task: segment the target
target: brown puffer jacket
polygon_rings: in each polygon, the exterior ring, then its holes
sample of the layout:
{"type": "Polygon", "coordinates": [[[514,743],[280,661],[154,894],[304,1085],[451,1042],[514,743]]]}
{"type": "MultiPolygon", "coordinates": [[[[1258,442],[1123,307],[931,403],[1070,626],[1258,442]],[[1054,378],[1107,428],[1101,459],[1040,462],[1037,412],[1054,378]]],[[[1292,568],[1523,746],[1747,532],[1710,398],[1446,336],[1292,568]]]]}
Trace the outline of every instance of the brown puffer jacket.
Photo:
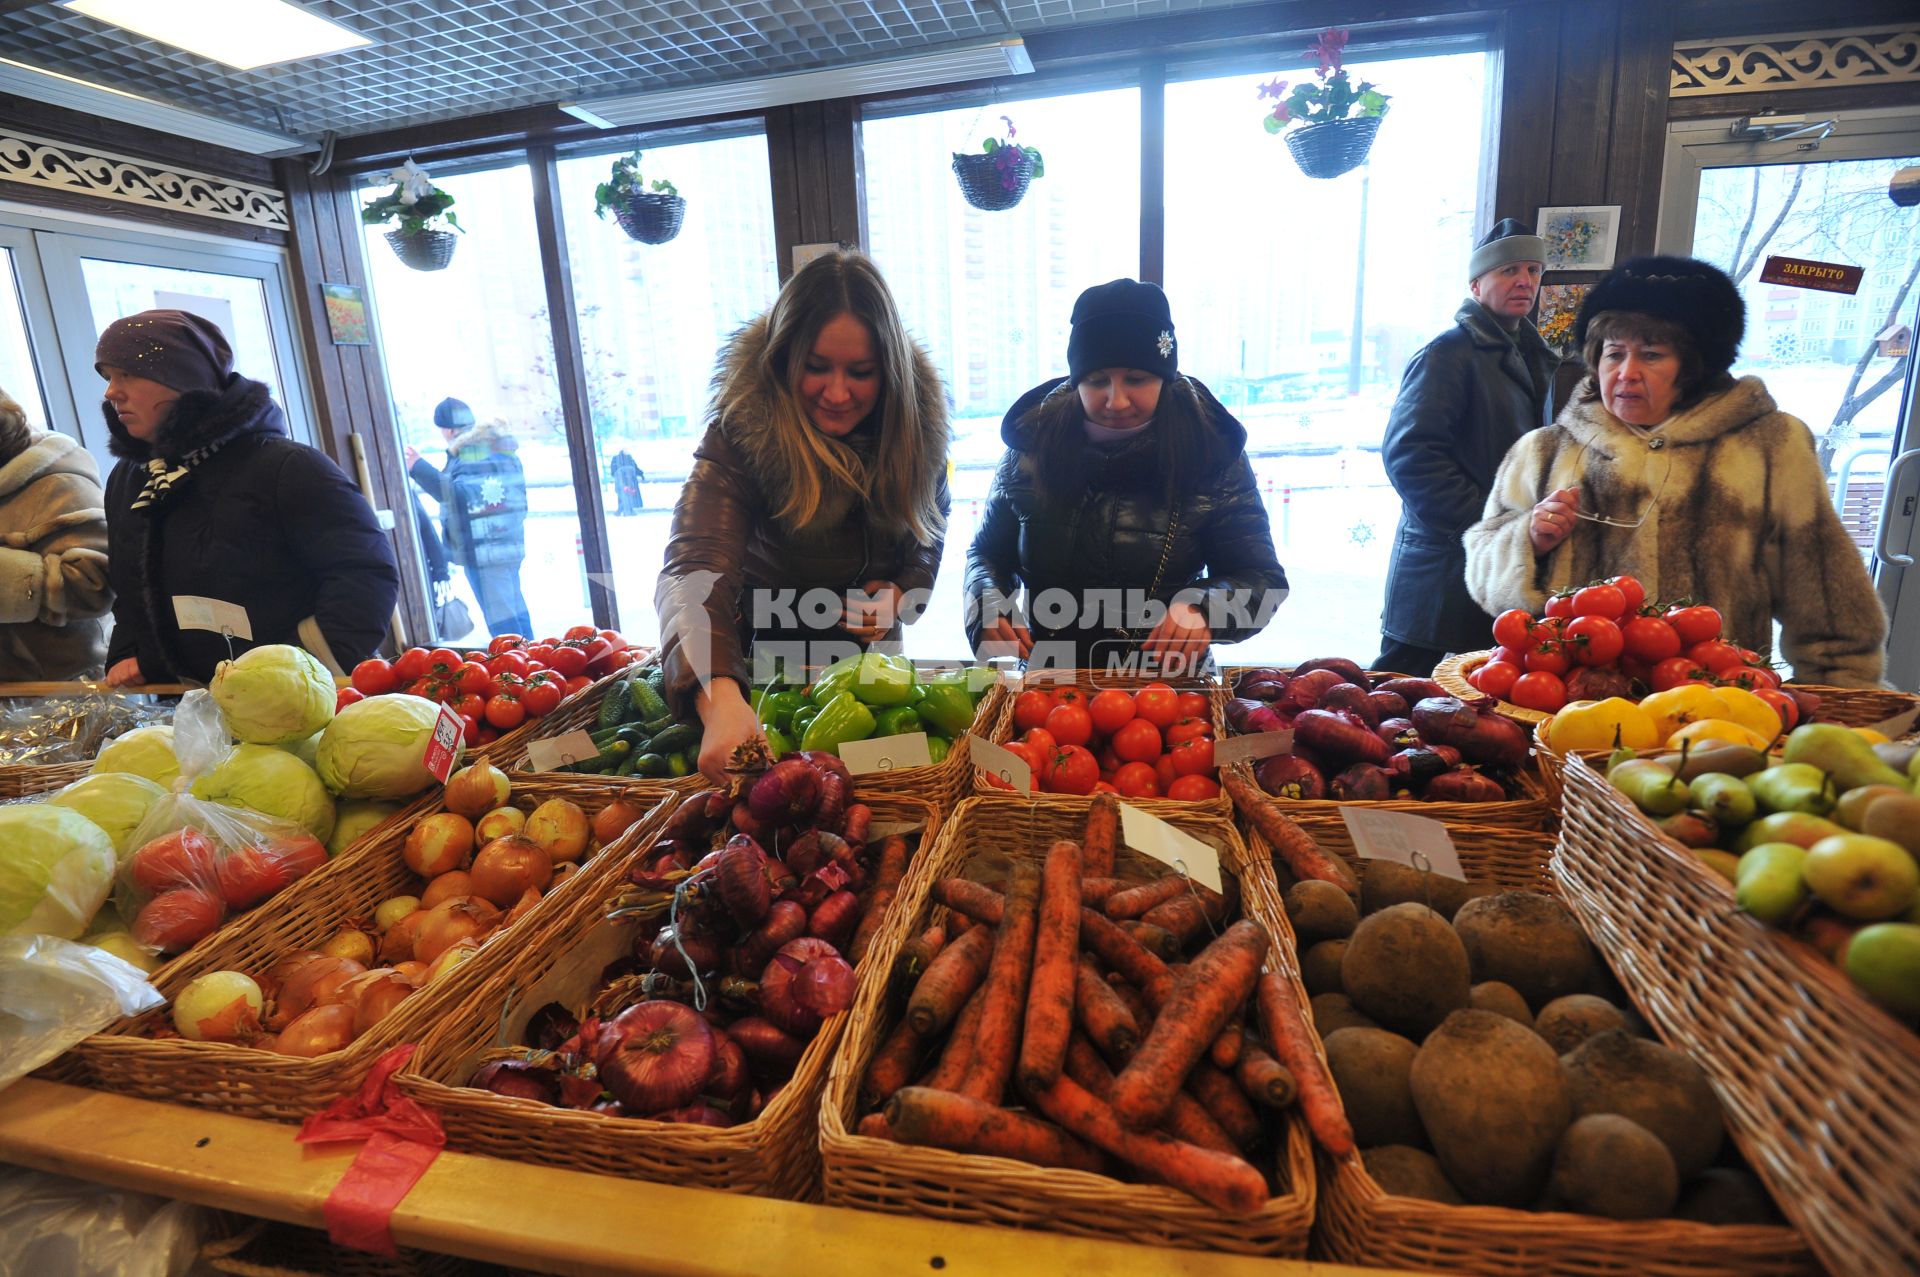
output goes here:
{"type": "MultiPolygon", "coordinates": [[[[808,624],[801,601],[809,590],[847,591],[873,579],[891,581],[906,591],[931,591],[941,560],[943,537],[920,545],[909,530],[874,527],[856,492],[833,497],[808,527],[793,529],[780,524],[772,513],[785,486],[772,441],[771,389],[758,374],[769,328],[764,316],[739,331],[724,350],[714,380],[707,430],[677,503],[656,596],[668,698],[677,713],[686,714],[702,686],[713,677],[732,677],[745,693],[752,685],[746,657],[758,642],[857,642],[839,625],[808,624]]],[[[940,459],[939,505],[943,518],[949,507],[944,471],[949,421],[941,382],[927,354],[916,345],[912,378],[923,428],[938,437],[929,454],[940,459]]],[[[872,418],[843,441],[867,461],[874,444],[872,418]]]]}

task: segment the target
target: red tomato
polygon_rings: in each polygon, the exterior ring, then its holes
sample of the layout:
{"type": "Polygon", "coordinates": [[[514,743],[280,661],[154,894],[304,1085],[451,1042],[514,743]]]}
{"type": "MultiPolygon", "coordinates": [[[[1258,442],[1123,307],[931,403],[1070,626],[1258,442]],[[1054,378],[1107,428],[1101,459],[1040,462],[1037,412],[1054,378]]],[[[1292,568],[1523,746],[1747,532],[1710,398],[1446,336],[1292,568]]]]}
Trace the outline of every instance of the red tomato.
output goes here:
{"type": "Polygon", "coordinates": [[[461,693],[470,693],[484,697],[490,696],[495,689],[495,684],[486,666],[478,662],[465,662],[453,672],[451,682],[461,693]]]}
{"type": "Polygon", "coordinates": [[[1606,666],[1616,664],[1624,649],[1624,638],[1619,625],[1612,620],[1600,615],[1591,614],[1578,617],[1567,627],[1566,636],[1575,660],[1583,666],[1606,666]]]}
{"type": "Polygon", "coordinates": [[[1061,747],[1054,753],[1048,777],[1048,787],[1055,792],[1084,795],[1091,793],[1100,778],[1097,760],[1083,746],[1071,745],[1061,747]]]}
{"type": "Polygon", "coordinates": [[[538,681],[530,680],[519,694],[528,715],[535,718],[543,717],[557,708],[562,698],[561,688],[558,684],[542,679],[538,681]]]}
{"type": "Polygon", "coordinates": [[[1024,733],[1020,739],[1024,743],[1041,751],[1044,756],[1049,756],[1062,743],[1044,727],[1035,727],[1024,733]]]}
{"type": "Polygon", "coordinates": [[[1113,784],[1103,779],[1095,785],[1093,793],[1098,794],[1104,793],[1119,796],[1119,792],[1113,784]]]}
{"type": "Polygon", "coordinates": [[[1065,705],[1072,705],[1084,707],[1089,703],[1091,698],[1087,692],[1076,687],[1068,686],[1055,690],[1052,694],[1053,700],[1056,706],[1065,705]]]}
{"type": "Polygon", "coordinates": [[[476,693],[456,691],[455,695],[447,704],[460,716],[470,718],[478,718],[482,716],[487,702],[486,698],[476,693]]]}
{"type": "Polygon", "coordinates": [[[1662,618],[1645,616],[1636,616],[1626,622],[1622,630],[1625,654],[1651,666],[1678,655],[1681,650],[1680,637],[1671,624],[1662,618]]]}
{"type": "Polygon", "coordinates": [[[1016,732],[1023,732],[1042,725],[1055,705],[1051,693],[1036,688],[1023,691],[1014,699],[1013,725],[1016,732]]]}
{"type": "Polygon", "coordinates": [[[1544,611],[1544,618],[1563,618],[1570,619],[1574,615],[1573,596],[1571,592],[1552,595],[1547,599],[1544,611]]]}
{"type": "Polygon", "coordinates": [[[1139,690],[1135,695],[1135,711],[1137,716],[1158,728],[1167,728],[1180,717],[1179,698],[1174,689],[1165,683],[1154,682],[1139,690]]]}
{"type": "Polygon", "coordinates": [[[1651,686],[1652,665],[1624,653],[1619,662],[1620,671],[1636,683],[1651,686]]]}
{"type": "Polygon", "coordinates": [[[394,669],[398,682],[410,683],[425,677],[430,671],[429,654],[425,648],[413,647],[401,654],[394,663],[394,669]]]}
{"type": "Polygon", "coordinates": [[[351,677],[353,687],[369,697],[393,692],[399,684],[393,664],[379,658],[371,658],[361,662],[354,667],[351,677]]]}
{"type": "Polygon", "coordinates": [[[585,639],[598,637],[600,632],[597,627],[590,624],[570,626],[561,637],[565,640],[585,639]]]}
{"type": "Polygon", "coordinates": [[[427,655],[429,669],[425,672],[432,674],[449,675],[463,663],[463,658],[451,648],[435,648],[427,655]]]}
{"type": "Polygon", "coordinates": [[[1182,801],[1202,801],[1217,797],[1221,789],[1216,781],[1207,776],[1195,774],[1178,777],[1166,790],[1165,798],[1182,801]]]}
{"type": "Polygon", "coordinates": [[[1712,639],[1690,646],[1685,653],[1687,659],[1719,676],[1723,676],[1742,667],[1744,662],[1739,650],[1734,646],[1718,639],[1712,639]]]}
{"type": "Polygon", "coordinates": [[[612,629],[601,629],[597,631],[598,637],[606,641],[614,651],[625,651],[629,646],[628,642],[619,631],[612,629]]]}
{"type": "Polygon", "coordinates": [[[1524,649],[1528,644],[1528,638],[1535,619],[1525,609],[1515,608],[1501,613],[1494,621],[1492,635],[1497,645],[1515,649],[1524,649]]]}
{"type": "Polygon", "coordinates": [[[1497,699],[1507,700],[1514,683],[1524,672],[1522,666],[1504,660],[1491,661],[1477,670],[1480,680],[1477,685],[1482,692],[1497,699]]]}
{"type": "Polygon", "coordinates": [[[1211,701],[1205,694],[1192,691],[1184,691],[1177,694],[1181,718],[1193,717],[1208,720],[1211,716],[1211,701]]]}
{"type": "Polygon", "coordinates": [[[518,696],[502,692],[486,701],[484,714],[486,723],[502,730],[510,730],[520,725],[526,718],[525,709],[518,696]]]}
{"type": "Polygon", "coordinates": [[[582,675],[565,679],[564,692],[566,696],[571,696],[578,692],[584,690],[594,681],[582,675]]]}
{"type": "Polygon", "coordinates": [[[1516,648],[1501,645],[1492,650],[1489,657],[1489,663],[1505,663],[1524,668],[1526,649],[1532,645],[1528,643],[1516,648]]]}
{"type": "Polygon", "coordinates": [[[1097,692],[1088,703],[1088,710],[1095,728],[1103,735],[1111,735],[1136,715],[1133,699],[1127,692],[1115,689],[1097,692]]]}
{"type": "Polygon", "coordinates": [[[1546,713],[1556,712],[1567,703],[1565,684],[1556,674],[1544,672],[1530,672],[1517,679],[1512,689],[1510,698],[1514,704],[1546,713]]]}
{"type": "Polygon", "coordinates": [[[551,668],[565,677],[571,678],[585,673],[587,664],[586,654],[581,648],[562,646],[552,650],[545,663],[551,668]]]}
{"type": "Polygon", "coordinates": [[[530,662],[523,652],[509,650],[492,656],[485,664],[489,673],[497,677],[504,673],[509,673],[519,678],[525,678],[531,670],[530,662]]]}
{"type": "Polygon", "coordinates": [[[294,880],[295,874],[279,857],[262,848],[248,847],[234,851],[220,859],[217,872],[219,890],[228,907],[236,911],[247,909],[271,896],[294,880]]]}
{"type": "Polygon", "coordinates": [[[210,883],[208,889],[192,886],[177,886],[155,896],[140,908],[130,926],[130,934],[137,944],[167,953],[175,953],[185,950],[217,928],[227,912],[224,900],[214,895],[210,883]]]}
{"type": "Polygon", "coordinates": [[[1656,663],[1652,672],[1651,685],[1655,691],[1664,691],[1688,682],[1709,682],[1711,677],[1710,672],[1700,667],[1684,656],[1677,656],[1656,663]]]}
{"type": "Polygon", "coordinates": [[[1797,725],[1799,717],[1798,703],[1790,695],[1780,691],[1775,687],[1755,688],[1755,695],[1774,709],[1781,719],[1783,730],[1790,731],[1797,725]]]}
{"type": "Polygon", "coordinates": [[[324,844],[309,834],[301,832],[274,839],[267,846],[268,852],[277,857],[287,866],[292,877],[297,879],[327,863],[330,857],[324,844]]]}
{"type": "Polygon", "coordinates": [[[1630,617],[1636,615],[1645,602],[1645,591],[1641,581],[1630,575],[1620,575],[1610,579],[1608,583],[1621,591],[1625,602],[1624,615],[1630,617]]]}
{"type": "Polygon", "coordinates": [[[1538,672],[1557,676],[1567,673],[1573,663],[1566,644],[1559,640],[1549,640],[1536,644],[1527,654],[1525,667],[1528,672],[1538,672]]]}
{"type": "Polygon", "coordinates": [[[1165,730],[1165,743],[1170,749],[1186,741],[1202,738],[1212,739],[1212,726],[1209,719],[1200,717],[1182,717],[1165,730]]]}
{"type": "Polygon", "coordinates": [[[1689,647],[1719,637],[1722,627],[1722,616],[1716,609],[1702,604],[1684,605],[1677,604],[1667,610],[1664,617],[1676,630],[1684,647],[1689,647]]]}
{"type": "Polygon", "coordinates": [[[1717,679],[1724,685],[1739,687],[1756,692],[1765,689],[1773,689],[1779,686],[1780,679],[1776,672],[1763,666],[1742,666],[1719,674],[1717,679]]]}
{"type": "Polygon", "coordinates": [[[365,699],[367,694],[354,687],[349,686],[338,690],[336,694],[336,713],[350,705],[365,699]]]}
{"type": "Polygon", "coordinates": [[[185,827],[151,840],[138,849],[129,859],[128,872],[133,885],[143,893],[154,894],[171,887],[186,885],[214,885],[216,872],[216,850],[211,840],[200,831],[191,827],[185,827]]]}
{"type": "Polygon", "coordinates": [[[489,655],[497,655],[510,651],[517,650],[525,646],[527,640],[522,636],[510,633],[496,636],[490,641],[486,649],[489,655]]]}
{"type": "Polygon", "coordinates": [[[480,723],[473,743],[477,746],[485,746],[500,738],[501,732],[490,724],[480,723]]]}
{"type": "Polygon", "coordinates": [[[1573,594],[1572,601],[1574,617],[1598,616],[1615,622],[1628,611],[1624,591],[1609,583],[1585,586],[1573,594]]]}
{"type": "Polygon", "coordinates": [[[461,716],[461,721],[463,725],[463,741],[469,747],[476,747],[480,742],[480,731],[484,724],[483,718],[478,717],[461,716]]]}
{"type": "Polygon", "coordinates": [[[1121,796],[1136,798],[1157,798],[1161,791],[1158,777],[1153,766],[1144,762],[1129,762],[1124,764],[1115,772],[1112,783],[1121,796]]]}
{"type": "Polygon", "coordinates": [[[1175,772],[1171,755],[1162,754],[1152,762],[1163,794],[1167,793],[1182,778],[1175,772]]]}
{"type": "Polygon", "coordinates": [[[1169,751],[1176,774],[1182,776],[1210,773],[1214,768],[1214,744],[1211,738],[1194,738],[1172,746],[1169,751]]]}
{"type": "Polygon", "coordinates": [[[1046,718],[1045,729],[1060,746],[1086,746],[1092,737],[1093,725],[1089,710],[1080,704],[1062,704],[1054,708],[1046,718]]]}
{"type": "Polygon", "coordinates": [[[1161,733],[1155,725],[1143,718],[1136,718],[1123,725],[1113,736],[1111,746],[1118,757],[1125,762],[1152,762],[1161,756],[1163,748],[1161,733]]]}
{"type": "Polygon", "coordinates": [[[549,643],[537,645],[530,644],[521,649],[527,655],[530,662],[535,668],[550,668],[548,662],[554,650],[554,645],[549,643]]]}

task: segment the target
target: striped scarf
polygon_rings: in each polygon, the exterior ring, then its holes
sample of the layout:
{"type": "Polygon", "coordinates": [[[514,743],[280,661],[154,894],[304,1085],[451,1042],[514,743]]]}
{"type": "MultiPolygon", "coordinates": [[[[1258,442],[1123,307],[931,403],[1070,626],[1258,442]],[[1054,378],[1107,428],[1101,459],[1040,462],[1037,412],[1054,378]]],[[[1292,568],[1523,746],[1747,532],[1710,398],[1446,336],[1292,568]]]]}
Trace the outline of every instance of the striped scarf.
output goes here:
{"type": "Polygon", "coordinates": [[[225,441],[221,440],[191,451],[172,467],[163,457],[150,458],[146,463],[148,474],[145,484],[130,508],[137,510],[156,505],[165,500],[174,485],[178,484],[198,465],[218,450],[225,441]]]}

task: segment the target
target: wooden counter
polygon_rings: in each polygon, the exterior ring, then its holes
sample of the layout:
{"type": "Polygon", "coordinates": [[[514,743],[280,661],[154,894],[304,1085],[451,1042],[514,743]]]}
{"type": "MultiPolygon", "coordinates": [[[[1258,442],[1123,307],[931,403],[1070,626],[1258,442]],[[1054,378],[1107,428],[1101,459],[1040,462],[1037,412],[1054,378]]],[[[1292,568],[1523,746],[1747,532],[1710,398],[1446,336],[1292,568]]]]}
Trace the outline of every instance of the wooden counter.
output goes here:
{"type": "MultiPolygon", "coordinates": [[[[1050,1233],[1011,1231],[674,1187],[445,1152],[395,1211],[391,1232],[400,1245],[559,1274],[777,1274],[781,1277],[845,1277],[846,1273],[940,1273],[957,1277],[1001,1277],[1014,1273],[1219,1277],[1344,1277],[1374,1270],[1083,1240],[1050,1233]]],[[[291,1127],[28,1079],[0,1091],[0,1161],[314,1228],[324,1228],[321,1205],[359,1146],[314,1150],[295,1144],[291,1127]]]]}

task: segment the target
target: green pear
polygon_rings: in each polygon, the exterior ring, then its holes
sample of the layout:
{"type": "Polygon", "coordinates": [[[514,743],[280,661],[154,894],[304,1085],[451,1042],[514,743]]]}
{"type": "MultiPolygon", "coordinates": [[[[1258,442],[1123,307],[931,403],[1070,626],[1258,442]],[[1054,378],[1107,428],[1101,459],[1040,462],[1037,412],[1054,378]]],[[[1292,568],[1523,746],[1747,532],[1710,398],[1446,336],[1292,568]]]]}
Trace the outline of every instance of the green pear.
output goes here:
{"type": "Polygon", "coordinates": [[[1886,839],[1851,833],[1824,838],[1807,851],[1802,870],[1808,887],[1825,905],[1846,917],[1872,921],[1892,918],[1906,911],[1920,892],[1920,864],[1900,845],[1886,839]]]}
{"type": "Polygon", "coordinates": [[[1655,823],[1667,836],[1689,848],[1707,848],[1715,846],[1719,841],[1719,829],[1717,823],[1710,817],[1698,811],[1688,810],[1658,819],[1655,823]]]}
{"type": "Polygon", "coordinates": [[[1757,804],[1751,789],[1739,778],[1723,773],[1707,773],[1689,781],[1690,801],[1693,808],[1712,817],[1722,829],[1735,829],[1750,823],[1757,815],[1757,804]]]}
{"type": "Polygon", "coordinates": [[[1833,808],[1837,793],[1826,772],[1812,764],[1790,762],[1777,765],[1750,778],[1747,782],[1760,807],[1769,812],[1801,812],[1824,816],[1833,808]]]}
{"type": "Polygon", "coordinates": [[[1729,852],[1715,848],[1695,848],[1694,853],[1707,867],[1730,883],[1735,883],[1739,858],[1729,852]]]}
{"type": "Polygon", "coordinates": [[[1781,926],[1807,897],[1808,889],[1801,872],[1808,851],[1792,843],[1768,842],[1754,847],[1739,857],[1735,872],[1736,901],[1741,909],[1768,925],[1781,926]]]}
{"type": "Polygon", "coordinates": [[[1920,1019],[1920,926],[1902,922],[1886,922],[1862,928],[1854,937],[1846,952],[1845,968],[1849,977],[1876,1001],[1909,1023],[1920,1019]]]}
{"type": "Polygon", "coordinates": [[[1760,844],[1768,842],[1789,842],[1807,849],[1824,838],[1849,832],[1843,827],[1822,817],[1800,812],[1783,812],[1762,816],[1742,830],[1729,849],[1742,853],[1760,844]]]}
{"type": "Polygon", "coordinates": [[[1689,786],[1677,778],[1671,769],[1653,760],[1636,759],[1623,762],[1610,771],[1609,780],[1644,812],[1655,817],[1667,816],[1684,810],[1688,806],[1689,786]]]}
{"type": "MultiPolygon", "coordinates": [[[[1910,852],[1920,857],[1920,796],[1890,790],[1877,795],[1864,806],[1858,832],[1888,839],[1900,844],[1910,852]]],[[[1882,787],[1866,787],[1876,791],[1882,787]]]]}
{"type": "Polygon", "coordinates": [[[1904,787],[1880,784],[1859,787],[1845,791],[1835,804],[1831,817],[1847,829],[1859,832],[1866,832],[1863,822],[1868,808],[1878,797],[1889,795],[1913,797],[1904,787]]]}
{"type": "Polygon", "coordinates": [[[1782,756],[1785,762],[1810,764],[1832,775],[1839,792],[1874,784],[1908,785],[1907,779],[1883,762],[1866,739],[1848,728],[1832,723],[1812,723],[1797,728],[1788,736],[1782,756]]]}

